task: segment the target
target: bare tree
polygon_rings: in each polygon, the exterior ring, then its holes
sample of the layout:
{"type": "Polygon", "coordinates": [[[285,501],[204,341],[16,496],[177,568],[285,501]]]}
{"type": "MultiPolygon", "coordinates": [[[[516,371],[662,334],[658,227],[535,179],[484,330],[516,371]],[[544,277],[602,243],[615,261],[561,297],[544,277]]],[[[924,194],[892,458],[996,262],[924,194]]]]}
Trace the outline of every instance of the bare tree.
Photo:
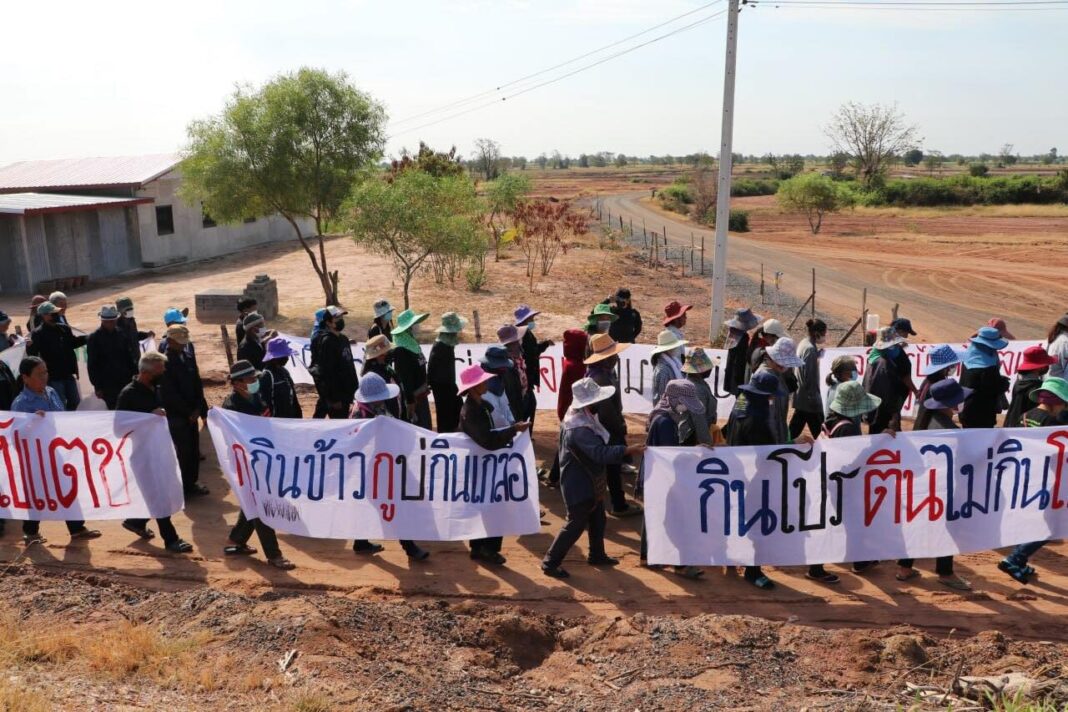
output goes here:
{"type": "Polygon", "coordinates": [[[704,165],[697,166],[691,175],[691,182],[693,198],[693,213],[698,221],[703,221],[716,206],[718,195],[718,169],[704,165]]]}
{"type": "Polygon", "coordinates": [[[857,175],[866,187],[870,187],[884,176],[894,158],[917,146],[922,139],[918,136],[919,127],[906,123],[904,114],[899,111],[896,104],[892,105],[873,104],[869,105],[848,102],[840,107],[824,131],[832,142],[834,150],[848,153],[855,164],[857,175]]]}
{"type": "Polygon", "coordinates": [[[501,148],[498,142],[485,138],[475,140],[475,149],[476,155],[474,163],[478,172],[488,181],[498,178],[500,174],[501,160],[501,148]]]}

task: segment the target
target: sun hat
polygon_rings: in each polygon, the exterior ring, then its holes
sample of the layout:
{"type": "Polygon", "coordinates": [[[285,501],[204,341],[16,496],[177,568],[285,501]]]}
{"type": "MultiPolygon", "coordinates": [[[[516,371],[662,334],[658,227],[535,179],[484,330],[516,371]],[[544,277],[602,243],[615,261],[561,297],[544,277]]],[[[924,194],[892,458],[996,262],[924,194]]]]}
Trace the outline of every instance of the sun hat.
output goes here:
{"type": "Polygon", "coordinates": [[[190,342],[189,330],[185,326],[179,325],[171,325],[167,330],[166,337],[168,340],[183,346],[190,342]]]}
{"type": "Polygon", "coordinates": [[[613,386],[600,386],[590,377],[585,377],[575,382],[572,386],[572,396],[573,396],[571,408],[583,408],[608,399],[612,397],[617,389],[613,386]]]}
{"type": "Polygon", "coordinates": [[[979,329],[976,335],[971,338],[970,341],[994,350],[999,350],[1004,348],[1008,345],[1008,341],[1001,337],[1000,332],[996,328],[989,326],[984,326],[979,329]]]}
{"type": "Polygon", "coordinates": [[[517,327],[511,324],[507,324],[498,328],[497,332],[498,342],[503,345],[519,342],[523,337],[527,331],[527,327],[517,327]]]}
{"type": "Polygon", "coordinates": [[[786,391],[782,389],[778,378],[775,374],[765,371],[754,373],[749,383],[739,386],[740,390],[757,395],[766,396],[779,396],[786,395],[786,391]]]}
{"type": "Polygon", "coordinates": [[[366,342],[364,349],[364,356],[365,360],[372,360],[394,349],[394,345],[382,333],[373,337],[366,342]]]}
{"type": "Polygon", "coordinates": [[[229,378],[231,381],[251,377],[260,377],[260,372],[247,360],[238,360],[230,367],[229,378]]]}
{"type": "Polygon", "coordinates": [[[482,359],[479,362],[480,367],[489,371],[494,371],[513,367],[514,363],[505,348],[501,346],[492,346],[487,348],[482,359]]]}
{"type": "Polygon", "coordinates": [[[482,366],[476,364],[467,367],[461,371],[459,377],[458,394],[462,394],[474,387],[495,378],[494,374],[486,371],[482,366]]]}
{"type": "Polygon", "coordinates": [[[1054,357],[1049,355],[1045,348],[1040,345],[1035,345],[1027,348],[1023,351],[1022,360],[1017,368],[1017,372],[1023,372],[1037,370],[1054,365],[1058,360],[1054,357]]]}
{"type": "Polygon", "coordinates": [[[780,321],[776,319],[768,319],[763,323],[762,328],[763,332],[777,337],[782,338],[787,336],[787,331],[780,321]]]}
{"type": "Polygon", "coordinates": [[[409,330],[414,326],[420,323],[429,317],[429,313],[417,313],[410,309],[406,309],[399,314],[396,321],[396,325],[392,330],[393,335],[403,333],[409,330]]]}
{"type": "Polygon", "coordinates": [[[276,337],[269,340],[266,345],[264,360],[271,360],[285,358],[287,359],[300,353],[293,348],[289,341],[282,337],[276,337]]]}
{"type": "Polygon", "coordinates": [[[910,319],[900,318],[892,320],[890,327],[896,331],[911,335],[916,335],[916,332],[914,331],[910,319]]]}
{"type": "Polygon", "coordinates": [[[385,298],[376,300],[373,304],[374,318],[380,318],[386,316],[392,313],[394,309],[391,304],[385,298]]]}
{"type": "Polygon", "coordinates": [[[663,325],[666,326],[683,315],[688,311],[693,308],[693,305],[683,305],[677,301],[672,301],[664,307],[665,317],[663,321],[663,325]]]}
{"type": "Polygon", "coordinates": [[[366,404],[388,400],[396,398],[400,392],[400,386],[391,383],[387,384],[379,374],[371,372],[361,378],[355,397],[357,402],[366,404]]]}
{"type": "Polygon", "coordinates": [[[600,303],[595,306],[590,315],[590,321],[595,322],[601,320],[597,317],[608,317],[610,321],[614,322],[618,319],[618,315],[613,312],[610,304],[600,303]]]}
{"type": "Polygon", "coordinates": [[[8,324],[11,320],[7,313],[0,310],[0,324],[8,324]]]}
{"type": "Polygon", "coordinates": [[[447,312],[441,315],[442,325],[435,331],[438,333],[448,333],[452,334],[459,333],[467,325],[467,320],[455,312],[447,312]]]}
{"type": "Polygon", "coordinates": [[[698,397],[694,383],[685,379],[673,379],[666,384],[664,392],[661,397],[662,402],[665,398],[670,403],[674,401],[682,403],[688,410],[696,415],[701,415],[705,413],[705,407],[698,397]]]}
{"type": "Polygon", "coordinates": [[[1046,377],[1038,388],[1031,392],[1029,396],[1033,402],[1039,402],[1039,392],[1043,391],[1050,393],[1062,401],[1068,403],[1068,381],[1059,377],[1046,377]]]}
{"type": "Polygon", "coordinates": [[[264,317],[256,312],[252,312],[246,315],[242,321],[243,326],[247,329],[255,326],[259,326],[265,323],[264,317]]]}
{"type": "Polygon", "coordinates": [[[102,306],[98,312],[98,316],[102,320],[110,321],[119,319],[119,310],[113,305],[107,304],[102,306]]]}
{"type": "Polygon", "coordinates": [[[515,324],[520,325],[525,321],[526,321],[541,313],[540,311],[536,311],[531,307],[527,305],[520,305],[514,312],[515,324]]]}
{"type": "Polygon", "coordinates": [[[49,295],[48,300],[53,303],[62,300],[67,300],[67,295],[60,291],[54,291],[49,295]]]}
{"type": "Polygon", "coordinates": [[[973,389],[962,387],[956,379],[948,378],[933,384],[928,392],[929,397],[924,402],[924,407],[930,410],[940,410],[946,408],[955,408],[972,395],[973,389]]]}
{"type": "MultiPolygon", "coordinates": [[[[1009,340],[1014,340],[1015,336],[1008,330],[1007,325],[1004,319],[994,317],[987,322],[987,326],[997,329],[1001,338],[1009,340]]],[[[972,337],[976,336],[978,332],[972,335],[972,337]]]]}
{"type": "Polygon", "coordinates": [[[128,296],[124,296],[117,299],[115,304],[117,308],[120,312],[124,312],[130,310],[134,308],[134,303],[132,299],[128,296]]]}
{"type": "Polygon", "coordinates": [[[44,295],[36,295],[32,297],[30,304],[31,308],[37,307],[41,304],[48,300],[44,295]]]}
{"type": "Polygon", "coordinates": [[[168,326],[172,324],[183,324],[187,323],[187,319],[179,309],[173,307],[166,310],[163,317],[164,324],[168,326]]]}
{"type": "Polygon", "coordinates": [[[700,374],[711,371],[715,365],[703,348],[693,348],[688,355],[686,361],[681,370],[685,373],[700,374]]]}
{"type": "Polygon", "coordinates": [[[830,410],[848,418],[854,418],[870,412],[878,408],[882,401],[881,398],[867,393],[862,383],[858,381],[849,381],[839,385],[835,391],[835,395],[830,405],[830,410]]]}
{"type": "Polygon", "coordinates": [[[888,326],[880,329],[878,338],[873,347],[878,350],[887,350],[895,346],[905,345],[906,340],[897,333],[893,326],[888,326]]]}
{"type": "Polygon", "coordinates": [[[943,345],[929,353],[929,363],[921,369],[920,375],[927,376],[942,370],[950,366],[963,362],[964,354],[948,345],[943,345]]]}
{"type": "Polygon", "coordinates": [[[325,314],[331,317],[336,319],[338,317],[343,316],[348,314],[347,310],[335,305],[331,305],[325,308],[325,314]]]}
{"type": "Polygon", "coordinates": [[[590,340],[591,354],[584,360],[584,364],[589,365],[611,357],[620,353],[632,345],[628,343],[618,343],[608,334],[595,334],[590,340]]]}
{"type": "Polygon", "coordinates": [[[743,331],[750,331],[762,322],[763,317],[754,313],[750,308],[741,308],[736,310],[734,318],[725,322],[725,326],[743,331]]]}
{"type": "Polygon", "coordinates": [[[37,306],[37,314],[41,316],[57,313],[59,310],[51,301],[45,301],[37,306]]]}
{"type": "Polygon", "coordinates": [[[831,367],[831,372],[832,374],[847,367],[854,371],[858,370],[856,360],[854,357],[846,355],[837,356],[832,362],[831,367]]]}
{"type": "Polygon", "coordinates": [[[689,342],[685,340],[679,339],[675,333],[669,330],[662,330],[657,337],[657,345],[651,350],[651,355],[667,352],[680,347],[686,346],[689,342]]]}
{"type": "Polygon", "coordinates": [[[794,368],[802,366],[804,362],[797,355],[795,342],[789,337],[784,337],[777,340],[774,344],[767,348],[766,355],[778,365],[787,368],[794,368]]]}

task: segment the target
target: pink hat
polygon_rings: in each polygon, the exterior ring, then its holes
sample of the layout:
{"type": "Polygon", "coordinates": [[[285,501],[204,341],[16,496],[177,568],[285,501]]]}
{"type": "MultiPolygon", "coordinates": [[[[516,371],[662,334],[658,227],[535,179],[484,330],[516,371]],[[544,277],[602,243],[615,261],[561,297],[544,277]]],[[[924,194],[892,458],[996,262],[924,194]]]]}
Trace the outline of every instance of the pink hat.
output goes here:
{"type": "Polygon", "coordinates": [[[460,382],[458,385],[458,394],[462,394],[474,387],[495,377],[495,375],[484,371],[481,366],[476,364],[465,368],[460,374],[460,382]]]}

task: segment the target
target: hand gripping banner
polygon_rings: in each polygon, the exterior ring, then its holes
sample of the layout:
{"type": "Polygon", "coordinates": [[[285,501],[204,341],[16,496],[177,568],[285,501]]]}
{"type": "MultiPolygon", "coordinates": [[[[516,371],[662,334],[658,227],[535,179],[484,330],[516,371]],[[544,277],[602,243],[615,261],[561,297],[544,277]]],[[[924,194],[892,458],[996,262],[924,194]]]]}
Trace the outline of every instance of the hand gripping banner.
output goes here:
{"type": "Polygon", "coordinates": [[[537,480],[531,441],[526,433],[517,438],[512,448],[485,451],[462,433],[440,434],[383,416],[372,420],[296,420],[255,417],[215,408],[209,412],[208,424],[221,466],[247,517],[258,518],[280,531],[317,538],[406,539],[436,542],[540,532],[537,480]]]}

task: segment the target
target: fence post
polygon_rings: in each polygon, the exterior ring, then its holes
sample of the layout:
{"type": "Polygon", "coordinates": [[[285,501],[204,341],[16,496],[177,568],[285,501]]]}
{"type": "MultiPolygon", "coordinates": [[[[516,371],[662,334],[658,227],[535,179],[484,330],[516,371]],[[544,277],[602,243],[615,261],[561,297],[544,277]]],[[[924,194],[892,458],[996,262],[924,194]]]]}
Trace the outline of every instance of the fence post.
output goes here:
{"type": "Polygon", "coordinates": [[[472,313],[472,317],[474,326],[475,334],[475,339],[476,343],[481,343],[481,339],[480,318],[478,310],[474,310],[472,313]]]}
{"type": "Polygon", "coordinates": [[[232,366],[234,362],[234,357],[232,343],[226,324],[220,325],[221,335],[227,360],[229,366],[232,366]]]}
{"type": "Polygon", "coordinates": [[[760,288],[761,304],[764,305],[766,304],[765,297],[765,282],[764,265],[765,264],[761,263],[761,273],[760,288]]]}
{"type": "Polygon", "coordinates": [[[701,242],[701,273],[703,276],[704,272],[705,250],[705,236],[703,232],[701,242]]]}
{"type": "Polygon", "coordinates": [[[811,315],[814,320],[816,316],[816,272],[815,268],[812,268],[812,285],[811,308],[811,315]]]}
{"type": "Polygon", "coordinates": [[[898,303],[895,303],[893,308],[892,311],[892,321],[896,321],[898,317],[899,305],[898,303]]]}
{"type": "Polygon", "coordinates": [[[866,345],[867,330],[866,317],[868,312],[866,303],[867,297],[867,288],[864,288],[862,295],[862,302],[861,319],[862,317],[861,332],[862,346],[866,345]]]}

